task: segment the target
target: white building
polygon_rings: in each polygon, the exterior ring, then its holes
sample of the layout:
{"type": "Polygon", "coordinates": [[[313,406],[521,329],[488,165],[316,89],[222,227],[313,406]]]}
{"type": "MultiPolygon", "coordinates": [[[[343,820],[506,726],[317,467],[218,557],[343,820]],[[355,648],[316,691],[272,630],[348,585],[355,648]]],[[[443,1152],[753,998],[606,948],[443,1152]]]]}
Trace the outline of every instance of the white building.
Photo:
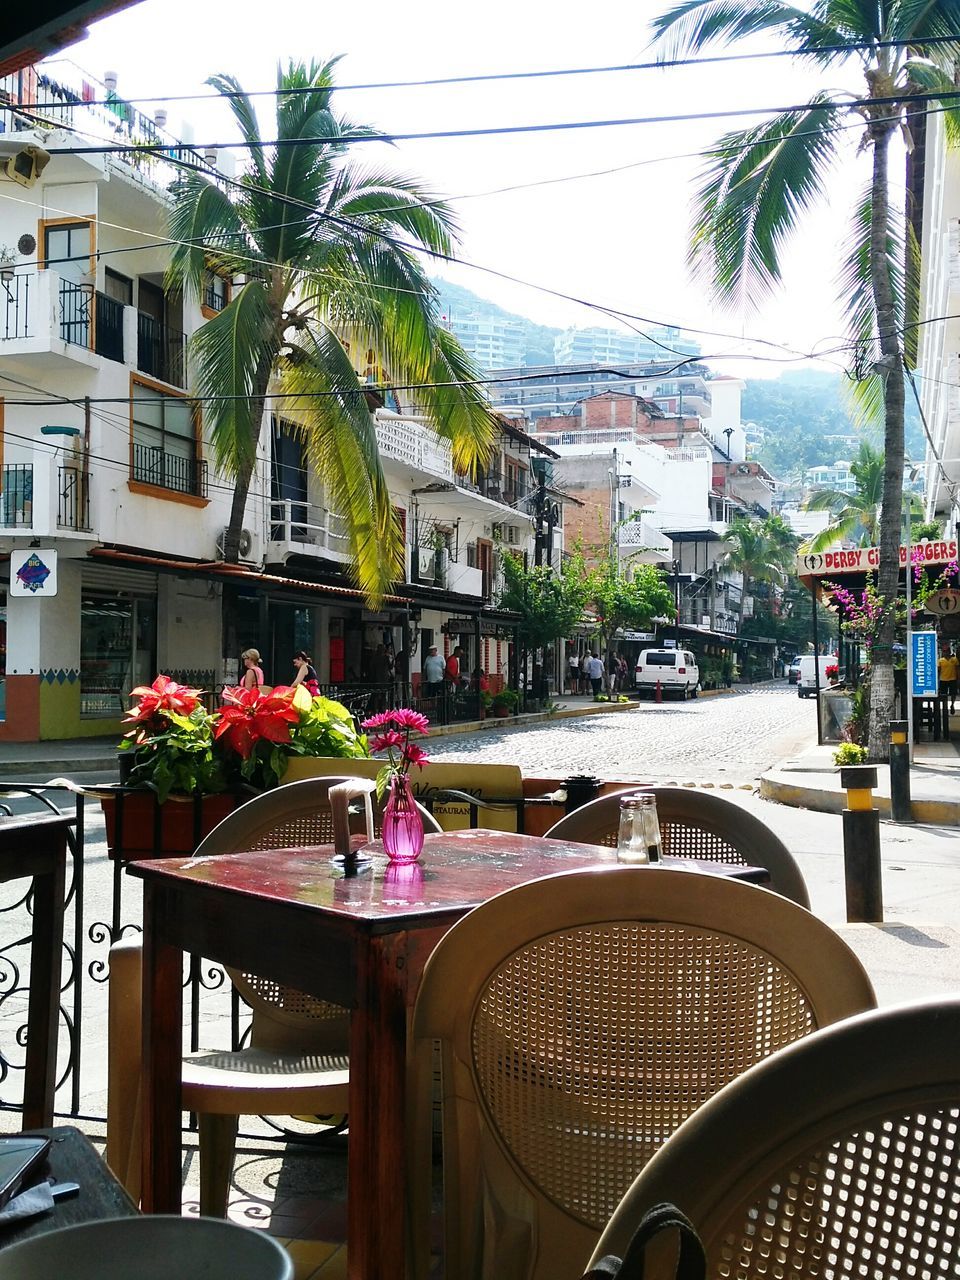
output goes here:
{"type": "MultiPolygon", "coordinates": [[[[404,655],[402,677],[417,691],[421,658],[430,642],[447,651],[463,643],[469,664],[514,682],[515,624],[494,609],[500,543],[535,555],[534,520],[540,509],[531,458],[551,460],[551,451],[506,420],[483,475],[458,475],[448,445],[410,405],[392,401],[374,412],[387,486],[406,534],[406,574],[378,613],[370,612],[351,581],[342,519],[328,507],[292,425],[266,413],[246,509],[239,567],[222,564],[222,535],[229,518],[232,484],[214,468],[201,405],[190,396],[189,334],[220,310],[242,283],[210,276],[201,304],[168,292],[163,281],[169,254],[163,243],[175,169],[155,158],[67,154],[90,135],[158,138],[155,124],[119,101],[117,114],[83,106],[81,87],[49,86],[29,68],[0,84],[12,104],[61,92],[60,129],[38,136],[15,105],[0,111],[0,133],[21,143],[19,155],[40,144],[50,160],[28,186],[0,171],[0,555],[15,560],[31,550],[57,571],[57,594],[16,595],[19,580],[0,579],[0,741],[118,734],[129,691],[163,671],[210,690],[238,679],[239,653],[249,645],[260,649],[270,684],[293,678],[292,654],[300,648],[312,654],[323,684],[336,693],[372,680],[378,645],[404,655]]],[[[562,511],[538,549],[560,557],[562,511]]]]}
{"type": "Polygon", "coordinates": [[[524,364],[526,354],[526,336],[523,324],[519,321],[499,318],[487,314],[473,313],[463,316],[451,313],[446,319],[446,326],[483,370],[524,364]]]}
{"type": "Polygon", "coordinates": [[[696,355],[700,353],[700,345],[684,335],[677,326],[650,326],[643,334],[594,326],[583,328],[569,328],[554,338],[554,359],[558,365],[607,364],[632,364],[644,361],[672,361],[676,355],[696,355]]]}

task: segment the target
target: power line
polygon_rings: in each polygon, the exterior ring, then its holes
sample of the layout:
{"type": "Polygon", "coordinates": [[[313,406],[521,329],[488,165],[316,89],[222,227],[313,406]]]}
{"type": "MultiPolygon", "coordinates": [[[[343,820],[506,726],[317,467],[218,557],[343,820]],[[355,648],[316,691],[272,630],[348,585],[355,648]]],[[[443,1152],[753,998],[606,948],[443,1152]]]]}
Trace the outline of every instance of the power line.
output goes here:
{"type": "MultiPolygon", "coordinates": [[[[513,125],[467,129],[398,133],[346,133],[323,137],[275,138],[256,142],[256,148],[294,148],[302,146],[335,146],[375,142],[382,143],[513,135],[684,123],[735,118],[752,115],[802,113],[813,109],[846,111],[862,107],[900,106],[917,102],[941,102],[960,98],[960,90],[934,93],[852,98],[844,101],[824,100],[781,106],[749,107],[712,112],[696,112],[673,115],[615,118],[561,122],[533,125],[513,125]]],[[[169,156],[171,146],[163,142],[153,143],[130,142],[87,147],[50,149],[52,155],[124,154],[129,153],[159,154],[176,164],[182,161],[169,156]]],[[[189,149],[194,152],[229,150],[250,147],[245,140],[207,143],[191,143],[189,149]]]]}
{"type": "Polygon", "coordinates": [[[220,99],[297,96],[308,94],[446,86],[460,84],[537,79],[669,69],[772,59],[786,57],[797,58],[810,54],[852,53],[890,48],[921,48],[960,43],[959,34],[915,40],[872,41],[838,45],[816,46],[736,54],[720,54],[694,58],[660,59],[648,62],[511,72],[487,73],[463,76],[438,77],[404,81],[386,81],[335,85],[325,89],[309,86],[295,86],[289,89],[235,90],[206,94],[116,96],[73,104],[56,101],[36,104],[38,108],[61,109],[66,105],[115,107],[130,102],[168,103],[190,101],[211,102],[220,99]]]}

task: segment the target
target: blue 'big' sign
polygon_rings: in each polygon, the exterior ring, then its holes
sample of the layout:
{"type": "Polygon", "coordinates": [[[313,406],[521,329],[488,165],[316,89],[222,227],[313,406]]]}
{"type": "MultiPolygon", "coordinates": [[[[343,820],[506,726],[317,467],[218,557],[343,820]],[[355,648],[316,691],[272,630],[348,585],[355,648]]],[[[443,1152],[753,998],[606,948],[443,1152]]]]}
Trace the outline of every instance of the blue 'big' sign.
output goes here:
{"type": "Polygon", "coordinates": [[[912,697],[936,697],[938,692],[937,661],[937,637],[934,631],[920,631],[911,633],[911,649],[910,660],[912,697]]]}

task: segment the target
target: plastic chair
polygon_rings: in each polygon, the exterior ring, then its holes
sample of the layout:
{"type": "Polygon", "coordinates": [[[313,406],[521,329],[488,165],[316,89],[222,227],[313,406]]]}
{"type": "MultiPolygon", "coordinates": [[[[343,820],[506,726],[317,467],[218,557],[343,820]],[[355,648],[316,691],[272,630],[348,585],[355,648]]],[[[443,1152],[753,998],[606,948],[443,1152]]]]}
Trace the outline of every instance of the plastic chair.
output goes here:
{"type": "MultiPolygon", "coordinates": [[[[253,1012],[249,1048],[203,1053],[183,1059],[183,1108],[199,1115],[200,1213],[224,1216],[240,1115],[340,1115],[347,1110],[349,1010],[254,975],[227,969],[231,980],[253,1012]]],[[[110,947],[107,1162],[134,1199],[139,1199],[141,1170],[139,1131],[140,1097],[141,945],[139,939],[124,938],[110,947]]],[[[301,781],[257,796],[224,819],[199,845],[194,856],[228,855],[239,851],[330,844],[338,833],[329,793],[352,789],[369,803],[370,780],[335,776],[301,781]]],[[[371,839],[380,815],[367,809],[364,826],[371,839]]],[[[425,830],[435,832],[441,828],[421,806],[425,830]]]]}
{"type": "Polygon", "coordinates": [[[620,796],[640,790],[652,791],[656,798],[664,855],[764,867],[769,871],[772,890],[806,908],[810,906],[809,896],[801,871],[789,850],[770,828],[747,810],[716,795],[677,787],[632,787],[591,801],[562,818],[546,832],[546,837],[617,847],[620,796]]]}
{"type": "Polygon", "coordinates": [[[194,1219],[177,1216],[153,1215],[96,1221],[58,1228],[3,1249],[2,1274],[6,1280],[35,1280],[39,1277],[68,1277],[72,1280],[101,1280],[108,1275],[129,1280],[168,1280],[172,1276],[202,1276],[206,1280],[292,1280],[295,1271],[287,1250],[265,1232],[214,1219],[194,1219]]]}
{"type": "MultiPolygon", "coordinates": [[[[936,1280],[957,1276],[957,1206],[960,1201],[960,1074],[960,1000],[953,999],[884,1009],[855,1017],[820,1031],[754,1067],[704,1105],[667,1142],[634,1182],[603,1232],[592,1262],[607,1254],[621,1255],[645,1208],[667,1199],[678,1205],[696,1225],[706,1248],[709,1275],[741,1280],[821,1280],[826,1276],[919,1277],[936,1280]]],[[[672,1258],[648,1255],[648,1280],[674,1275],[672,1258]]]]}
{"type": "Polygon", "coordinates": [[[445,1198],[445,1274],[463,1280],[496,1275],[501,1280],[573,1280],[631,1180],[680,1123],[717,1090],[765,1056],[819,1027],[875,1005],[873,989],[855,954],[827,925],[783,896],[730,879],[680,870],[607,867],[546,877],[500,894],[464,917],[440,940],[425,969],[413,1021],[414,1070],[410,1184],[414,1274],[421,1280],[428,1272],[431,1046],[440,1040],[445,1198]]]}

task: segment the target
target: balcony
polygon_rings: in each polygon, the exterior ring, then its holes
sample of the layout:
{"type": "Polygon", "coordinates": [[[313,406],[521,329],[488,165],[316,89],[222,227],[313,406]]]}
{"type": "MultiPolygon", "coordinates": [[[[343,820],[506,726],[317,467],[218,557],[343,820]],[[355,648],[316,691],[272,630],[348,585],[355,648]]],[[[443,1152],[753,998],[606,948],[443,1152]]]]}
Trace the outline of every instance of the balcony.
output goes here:
{"type": "Polygon", "coordinates": [[[24,531],[43,537],[61,537],[67,532],[90,534],[90,476],[77,462],[61,463],[59,453],[42,453],[38,452],[36,462],[5,464],[0,471],[0,530],[13,532],[24,531]]]}
{"type": "Polygon", "coordinates": [[[344,518],[317,505],[289,500],[273,501],[270,506],[271,527],[269,544],[266,555],[268,561],[283,562],[291,555],[318,555],[344,562],[350,561],[348,532],[344,518]]]}
{"type": "Polygon", "coordinates": [[[440,438],[423,420],[378,410],[375,419],[376,438],[383,461],[399,463],[414,475],[423,475],[452,483],[454,479],[451,444],[440,438]]]}
{"type": "Polygon", "coordinates": [[[12,280],[3,282],[0,300],[3,310],[3,320],[0,326],[0,339],[7,340],[29,337],[28,318],[29,314],[31,275],[15,275],[12,280]]]}
{"type": "Polygon", "coordinates": [[[131,480],[147,485],[194,497],[207,498],[207,465],[205,460],[169,453],[158,447],[134,443],[132,453],[131,480]]]}
{"type": "Polygon", "coordinates": [[[138,310],[137,317],[137,369],[144,374],[178,387],[185,387],[185,334],[162,323],[138,310]]]}
{"type": "Polygon", "coordinates": [[[672,543],[658,528],[641,519],[627,522],[618,527],[618,541],[621,557],[629,559],[637,563],[660,563],[672,560],[673,556],[672,543]]]}

